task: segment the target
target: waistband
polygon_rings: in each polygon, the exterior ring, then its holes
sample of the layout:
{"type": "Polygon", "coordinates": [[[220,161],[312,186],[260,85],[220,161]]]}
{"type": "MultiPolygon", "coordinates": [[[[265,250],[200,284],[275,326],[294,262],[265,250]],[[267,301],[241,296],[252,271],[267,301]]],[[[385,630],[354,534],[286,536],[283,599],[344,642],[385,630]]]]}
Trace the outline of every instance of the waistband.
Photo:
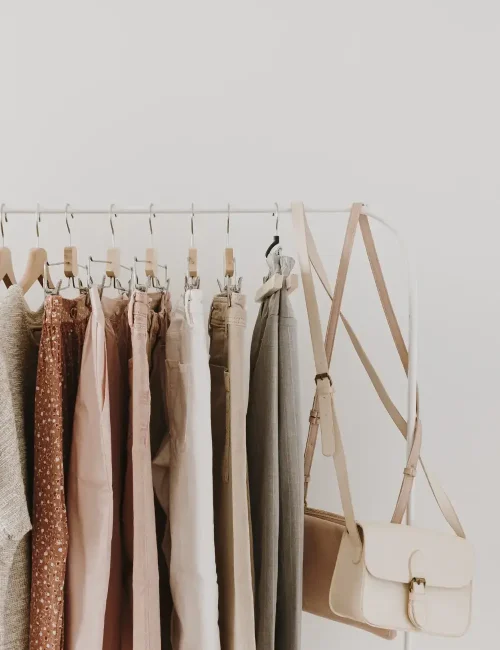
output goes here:
{"type": "Polygon", "coordinates": [[[228,298],[226,294],[219,294],[214,297],[211,307],[209,321],[209,333],[214,328],[225,328],[228,308],[228,298]]]}
{"type": "Polygon", "coordinates": [[[246,295],[236,292],[232,292],[229,299],[227,293],[222,293],[215,296],[212,302],[209,323],[209,329],[212,327],[222,327],[228,325],[246,326],[246,295]]]}
{"type": "Polygon", "coordinates": [[[191,289],[186,291],[184,295],[177,302],[174,310],[173,315],[177,316],[176,320],[185,320],[189,326],[194,325],[194,322],[199,323],[203,321],[204,317],[203,294],[200,289],[191,289]]]}
{"type": "Polygon", "coordinates": [[[167,318],[171,308],[170,293],[154,293],[150,294],[137,290],[132,294],[128,307],[129,319],[130,326],[149,331],[153,328],[158,328],[166,317],[167,318]]]}

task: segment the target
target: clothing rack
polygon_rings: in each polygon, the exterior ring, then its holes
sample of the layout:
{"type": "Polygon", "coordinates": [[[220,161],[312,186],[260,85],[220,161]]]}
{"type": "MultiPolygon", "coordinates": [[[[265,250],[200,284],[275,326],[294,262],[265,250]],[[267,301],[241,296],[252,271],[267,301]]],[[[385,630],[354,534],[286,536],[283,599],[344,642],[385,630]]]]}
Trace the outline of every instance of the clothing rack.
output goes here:
{"type": "MultiPolygon", "coordinates": [[[[187,215],[193,218],[198,215],[226,215],[228,218],[233,215],[246,215],[267,214],[278,219],[281,214],[291,214],[291,207],[280,207],[276,202],[272,207],[242,208],[232,207],[230,203],[223,208],[196,208],[192,203],[190,209],[181,209],[158,207],[151,203],[148,208],[140,207],[128,207],[120,208],[112,204],[107,208],[102,209],[88,208],[73,208],[68,204],[63,208],[47,208],[38,206],[34,209],[9,208],[3,203],[0,210],[3,231],[3,219],[12,215],[31,215],[36,216],[39,222],[41,215],[106,215],[110,217],[121,215],[147,215],[151,216],[166,215],[187,215]]],[[[406,244],[395,227],[388,221],[374,213],[365,206],[363,213],[370,218],[381,223],[395,235],[403,251],[407,264],[409,295],[409,347],[408,386],[407,430],[407,454],[409,454],[413,443],[414,425],[416,415],[417,393],[417,337],[416,333],[418,320],[417,303],[417,283],[413,265],[406,244]]],[[[351,208],[309,208],[305,207],[306,214],[326,215],[349,214],[351,208]]],[[[408,505],[406,521],[410,526],[414,523],[415,515],[415,491],[412,490],[408,505]]],[[[411,650],[412,644],[411,633],[405,633],[404,650],[411,650]]]]}

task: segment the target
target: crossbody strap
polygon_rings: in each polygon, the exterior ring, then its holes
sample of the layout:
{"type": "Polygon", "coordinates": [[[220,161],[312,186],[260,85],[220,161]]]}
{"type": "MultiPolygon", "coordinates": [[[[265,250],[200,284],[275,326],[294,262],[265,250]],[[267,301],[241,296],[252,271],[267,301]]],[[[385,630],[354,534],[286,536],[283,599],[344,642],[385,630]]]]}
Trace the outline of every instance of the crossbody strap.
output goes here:
{"type": "MultiPolygon", "coordinates": [[[[294,223],[298,236],[303,242],[299,250],[300,270],[310,274],[312,264],[323,286],[332,300],[332,304],[325,342],[325,351],[328,365],[331,358],[339,316],[342,321],[357,353],[384,406],[402,434],[406,438],[407,433],[406,422],[390,398],[349,323],[340,310],[340,306],[355,234],[358,223],[360,227],[378,292],[391,333],[403,366],[408,374],[408,352],[389,297],[367,216],[363,214],[361,204],[353,206],[350,217],[343,249],[335,291],[332,293],[325,270],[320,258],[306,220],[302,204],[295,204],[292,208],[294,223]]],[[[395,523],[401,523],[406,510],[413,483],[420,454],[421,440],[421,426],[418,416],[418,402],[412,449],[409,454],[400,492],[392,520],[395,523]]],[[[463,529],[451,502],[437,480],[420,458],[421,464],[435,498],[444,516],[457,535],[465,537],[463,529]]],[[[310,424],[304,459],[305,463],[305,494],[307,491],[314,450],[317,438],[320,415],[318,411],[318,402],[316,394],[310,416],[310,424]]],[[[351,501],[347,481],[342,480],[343,486],[339,483],[339,487],[346,495],[346,500],[351,501]]],[[[306,292],[310,282],[304,285],[306,292]]],[[[341,475],[347,472],[342,470],[341,475]]],[[[352,527],[352,521],[348,527],[352,527]]]]}
{"type": "MultiPolygon", "coordinates": [[[[354,204],[351,210],[332,302],[325,343],[323,341],[321,325],[310,261],[304,207],[302,203],[293,203],[292,208],[292,219],[297,235],[298,254],[309,321],[311,337],[316,367],[316,390],[312,415],[315,420],[316,438],[318,418],[321,423],[321,432],[323,444],[323,453],[328,456],[333,455],[342,506],[346,522],[346,528],[352,541],[360,556],[362,544],[355,518],[343,443],[336,415],[333,396],[333,387],[329,372],[329,367],[340,311],[340,306],[355,235],[361,212],[361,204],[354,204]],[[328,400],[326,400],[326,385],[328,381],[328,400]]],[[[309,453],[314,454],[314,446],[310,446],[308,441],[309,453]]]]}

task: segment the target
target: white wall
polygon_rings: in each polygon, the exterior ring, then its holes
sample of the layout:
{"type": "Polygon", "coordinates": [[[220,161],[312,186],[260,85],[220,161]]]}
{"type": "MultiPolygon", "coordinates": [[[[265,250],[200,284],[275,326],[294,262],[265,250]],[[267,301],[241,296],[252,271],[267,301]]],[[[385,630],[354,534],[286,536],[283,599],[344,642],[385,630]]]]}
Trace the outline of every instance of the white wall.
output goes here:
{"type": "MultiPolygon", "coordinates": [[[[0,199],[10,206],[65,205],[100,207],[114,200],[121,205],[218,206],[230,201],[241,206],[259,206],[299,199],[311,206],[343,206],[360,199],[397,224],[417,255],[420,286],[420,379],[426,455],[451,494],[478,552],[474,623],[467,637],[455,641],[418,637],[415,648],[481,650],[496,648],[500,595],[498,481],[500,450],[498,416],[500,335],[498,241],[500,235],[498,62],[500,54],[500,9],[497,1],[423,0],[414,3],[385,0],[300,2],[295,0],[184,2],[4,2],[0,3],[0,199]]],[[[403,441],[381,408],[343,332],[333,363],[338,407],[347,442],[354,494],[360,517],[388,519],[395,501],[404,452],[403,441]]],[[[358,249],[348,286],[345,307],[402,409],[405,395],[402,369],[393,350],[364,256],[358,249]]],[[[233,217],[232,238],[246,290],[252,296],[265,271],[263,253],[274,231],[268,216],[233,217]]],[[[349,648],[375,650],[385,643],[354,630],[305,615],[303,649],[349,648]]],[[[209,301],[221,272],[225,221],[201,216],[195,222],[203,286],[209,301]]],[[[180,216],[158,219],[157,243],[161,258],[168,260],[174,296],[180,292],[189,237],[189,219],[180,216]]],[[[400,317],[405,318],[406,288],[400,255],[391,235],[375,227],[388,279],[400,317]]],[[[81,256],[104,255],[110,236],[105,217],[76,217],[73,231],[81,256]]],[[[315,216],[310,224],[333,277],[337,264],[345,218],[315,216]]],[[[294,299],[300,324],[304,436],[314,377],[303,298],[298,291],[294,299]]],[[[331,463],[318,455],[314,468],[310,503],[338,510],[339,505],[331,463]]],[[[142,252],[148,241],[147,218],[120,217],[116,236],[126,259],[142,252]]],[[[33,217],[12,217],[5,231],[20,275],[29,247],[35,244],[33,217]]],[[[40,239],[52,260],[60,260],[67,237],[62,216],[43,218],[40,239]]],[[[418,524],[442,526],[425,485],[418,488],[418,524]]],[[[281,219],[286,251],[294,252],[288,216],[281,219]]],[[[30,302],[41,301],[40,289],[31,290],[30,302]]],[[[256,305],[250,303],[250,324],[255,319],[256,305]]],[[[322,300],[323,316],[327,318],[327,300],[322,300]]],[[[391,647],[402,648],[401,636],[391,647]]]]}

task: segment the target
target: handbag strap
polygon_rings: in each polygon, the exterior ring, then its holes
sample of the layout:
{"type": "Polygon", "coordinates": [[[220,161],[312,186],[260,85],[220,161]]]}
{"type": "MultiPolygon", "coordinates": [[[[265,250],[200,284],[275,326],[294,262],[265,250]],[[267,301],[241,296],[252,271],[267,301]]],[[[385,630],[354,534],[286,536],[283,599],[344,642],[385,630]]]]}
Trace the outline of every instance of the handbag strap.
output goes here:
{"type": "MultiPolygon", "coordinates": [[[[353,330],[340,308],[356,231],[359,224],[375,282],[392,337],[406,373],[408,374],[408,353],[386,286],[367,216],[362,213],[362,204],[355,204],[351,210],[334,293],[330,287],[326,272],[320,258],[313,238],[309,229],[302,204],[293,204],[292,209],[293,219],[299,242],[299,257],[310,322],[316,320],[315,326],[311,328],[311,336],[321,337],[321,328],[311,270],[312,264],[332,302],[324,348],[328,367],[331,359],[337,326],[340,318],[371,381],[384,406],[403,436],[407,436],[406,421],[394,405],[353,330]],[[316,310],[308,309],[315,302],[316,310]]],[[[322,437],[329,436],[334,440],[334,456],[342,502],[346,516],[346,525],[355,543],[361,544],[355,524],[343,448],[340,439],[340,455],[336,458],[340,433],[335,415],[331,420],[335,427],[325,434],[325,421],[322,416],[317,390],[309,420],[309,430],[305,453],[305,496],[307,492],[320,419],[322,423],[322,437]],[[344,502],[348,504],[346,510],[344,502]]],[[[422,437],[417,398],[417,410],[412,447],[408,456],[402,484],[392,519],[393,523],[401,523],[408,504],[419,458],[422,437]]],[[[435,498],[445,518],[458,536],[466,537],[454,508],[442,487],[420,458],[420,462],[435,498]]],[[[333,392],[331,398],[334,415],[333,392]]]]}

